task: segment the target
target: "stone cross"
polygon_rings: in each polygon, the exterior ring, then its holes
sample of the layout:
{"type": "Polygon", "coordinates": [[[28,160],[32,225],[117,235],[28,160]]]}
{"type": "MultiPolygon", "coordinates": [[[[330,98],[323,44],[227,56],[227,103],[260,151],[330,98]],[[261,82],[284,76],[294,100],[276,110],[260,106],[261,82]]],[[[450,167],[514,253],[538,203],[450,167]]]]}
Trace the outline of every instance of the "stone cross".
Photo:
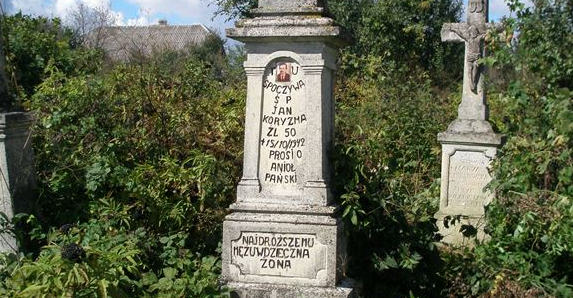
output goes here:
{"type": "Polygon", "coordinates": [[[479,64],[479,60],[484,57],[485,50],[484,47],[486,32],[489,28],[488,21],[488,0],[468,0],[467,23],[448,23],[444,24],[441,32],[442,41],[451,42],[465,42],[465,60],[463,82],[463,95],[458,117],[459,119],[480,120],[487,120],[487,108],[485,102],[485,95],[483,77],[483,67],[479,64]]]}
{"type": "Polygon", "coordinates": [[[442,161],[440,207],[439,211],[435,215],[440,233],[445,237],[442,241],[453,245],[470,244],[470,238],[465,236],[472,234],[483,241],[486,237],[483,229],[484,223],[485,206],[493,200],[494,196],[486,187],[492,178],[489,173],[489,166],[502,142],[502,137],[494,132],[488,120],[488,112],[484,82],[484,70],[478,61],[485,56],[484,44],[486,33],[492,27],[488,23],[488,0],[468,0],[467,23],[452,23],[444,24],[441,33],[443,41],[452,42],[465,42],[465,57],[462,101],[458,109],[458,116],[448,127],[446,131],[438,134],[438,139],[442,145],[442,161]]]}
{"type": "Polygon", "coordinates": [[[260,0],[258,7],[250,12],[256,17],[238,21],[234,28],[226,30],[227,36],[245,43],[247,58],[244,64],[247,77],[247,89],[243,173],[237,189],[237,201],[230,206],[231,213],[225,219],[223,227],[222,282],[233,291],[232,296],[242,298],[263,298],[274,297],[289,298],[310,297],[349,298],[356,294],[348,279],[344,278],[344,265],[346,245],[340,213],[331,193],[334,131],[334,82],[339,48],[345,44],[342,29],[327,16],[321,0],[260,0]]]}

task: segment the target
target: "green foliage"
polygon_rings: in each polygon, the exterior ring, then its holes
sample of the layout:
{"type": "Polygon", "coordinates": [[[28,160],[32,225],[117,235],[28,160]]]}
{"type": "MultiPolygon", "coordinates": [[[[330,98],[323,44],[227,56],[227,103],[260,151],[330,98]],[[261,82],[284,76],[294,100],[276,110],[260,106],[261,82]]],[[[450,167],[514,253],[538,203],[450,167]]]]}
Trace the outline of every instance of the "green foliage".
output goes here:
{"type": "MultiPolygon", "coordinates": [[[[398,68],[406,67],[412,71],[429,70],[431,76],[440,80],[447,78],[447,74],[452,75],[461,73],[461,69],[458,64],[449,62],[461,56],[460,47],[441,42],[440,37],[441,28],[443,23],[459,21],[461,13],[461,1],[453,0],[436,0],[430,1],[408,0],[375,1],[369,0],[354,0],[350,1],[330,0],[328,4],[328,8],[335,18],[353,37],[354,43],[346,50],[359,57],[373,56],[382,58],[381,63],[391,70],[398,68]]],[[[355,70],[360,73],[363,69],[358,62],[355,70]]]]}
{"type": "Polygon", "coordinates": [[[190,57],[182,66],[172,71],[161,69],[162,63],[139,66],[119,66],[103,76],[82,76],[67,78],[58,69],[52,68],[52,74],[39,88],[33,99],[33,106],[39,113],[37,141],[38,168],[44,201],[48,202],[43,208],[56,226],[70,219],[70,214],[77,214],[76,219],[86,218],[85,205],[94,200],[113,197],[136,207],[153,226],[160,230],[218,229],[212,225],[202,226],[200,222],[222,217],[222,210],[232,199],[232,190],[236,181],[239,149],[240,124],[242,106],[240,101],[230,102],[229,98],[240,97],[236,90],[224,88],[201,63],[190,57]]]}
{"type": "MultiPolygon", "coordinates": [[[[217,255],[225,209],[234,198],[233,193],[239,174],[244,99],[244,91],[234,86],[241,83],[242,73],[229,64],[221,51],[222,43],[218,37],[202,47],[191,48],[185,53],[164,52],[136,64],[118,64],[99,71],[91,66],[101,65],[101,56],[86,56],[84,50],[73,48],[63,36],[45,64],[34,64],[35,77],[30,78],[28,104],[37,117],[34,138],[39,189],[34,215],[21,220],[24,225],[2,221],[2,230],[19,232],[20,241],[32,242],[27,255],[2,255],[0,296],[13,297],[222,297],[227,295],[217,284],[221,264],[217,255]],[[60,57],[65,57],[70,64],[61,63],[60,57]]],[[[13,63],[32,55],[23,51],[15,51],[13,63]]],[[[18,34],[33,35],[30,28],[23,25],[18,34]]],[[[31,24],[44,21],[17,15],[31,24]]],[[[229,59],[240,61],[240,57],[230,54],[229,59]]],[[[36,36],[28,37],[31,43],[42,44],[33,40],[36,36]]],[[[18,68],[31,73],[31,68],[18,68]]]]}
{"type": "Polygon", "coordinates": [[[59,19],[50,19],[42,17],[33,17],[19,13],[9,16],[2,16],[1,20],[7,67],[8,75],[13,95],[20,98],[27,105],[26,99],[34,92],[34,88],[50,75],[43,72],[49,65],[53,65],[66,74],[73,74],[79,71],[90,72],[97,68],[98,52],[76,49],[72,39],[72,32],[62,26],[59,19]]]}
{"type": "Polygon", "coordinates": [[[440,148],[435,136],[454,116],[456,101],[448,102],[446,95],[438,96],[432,92],[429,79],[425,75],[415,76],[405,72],[384,73],[383,65],[376,60],[364,59],[362,63],[362,75],[349,78],[339,83],[337,97],[337,124],[336,189],[344,210],[342,215],[350,227],[349,274],[365,283],[364,292],[365,297],[406,297],[410,294],[425,297],[442,297],[440,291],[443,282],[437,274],[442,268],[435,242],[435,228],[433,215],[437,209],[439,190],[436,180],[439,176],[440,148]]]}
{"type": "Polygon", "coordinates": [[[250,17],[251,15],[250,10],[256,7],[258,3],[258,0],[216,0],[213,2],[217,5],[218,9],[215,14],[220,16],[223,15],[227,17],[227,21],[237,17],[250,17]]]}
{"type": "Polygon", "coordinates": [[[503,71],[494,72],[495,88],[489,95],[494,125],[508,137],[494,168],[495,181],[490,185],[498,193],[498,200],[489,206],[487,231],[492,239],[472,249],[438,251],[433,248],[435,227],[431,219],[437,200],[437,185],[432,183],[438,176],[438,148],[433,138],[453,117],[457,100],[448,99],[447,90],[429,92],[432,88],[419,77],[414,77],[408,71],[401,73],[384,67],[386,56],[379,54],[365,58],[351,52],[342,56],[342,68],[349,67],[359,70],[360,76],[349,75],[339,88],[338,127],[344,137],[338,140],[339,191],[346,221],[351,227],[350,274],[365,283],[365,297],[406,297],[410,294],[427,297],[568,297],[572,296],[571,205],[573,168],[571,132],[573,127],[571,81],[571,31],[570,2],[549,1],[530,9],[516,2],[509,3],[517,10],[517,19],[507,19],[505,33],[488,36],[488,47],[495,52],[484,62],[503,71]],[[429,104],[432,100],[438,101],[435,107],[429,104]]]}
{"type": "MultiPolygon", "coordinates": [[[[341,72],[336,85],[337,104],[334,191],[340,205],[350,241],[348,260],[342,260],[348,275],[362,283],[364,297],[459,297],[490,298],[515,297],[571,297],[573,278],[573,182],[573,117],[572,68],[573,22],[571,1],[539,1],[531,9],[514,0],[508,1],[517,18],[505,20],[505,32],[488,36],[488,48],[494,54],[483,61],[494,69],[494,88],[488,96],[495,127],[508,138],[492,170],[497,200],[488,207],[488,242],[460,249],[438,248],[434,216],[439,197],[440,147],[435,137],[454,118],[461,91],[459,86],[448,89],[442,80],[455,77],[461,63],[444,63],[460,53],[439,43],[440,24],[459,18],[458,1],[330,1],[330,12],[355,35],[355,46],[341,54],[341,72]]],[[[216,54],[222,42],[214,38],[207,45],[181,53],[161,53],[137,64],[117,65],[96,74],[92,66],[100,63],[63,42],[44,64],[31,63],[38,71],[29,98],[38,119],[34,138],[40,194],[35,215],[18,217],[15,223],[0,219],[0,229],[24,235],[18,225],[26,226],[27,236],[44,247],[25,255],[0,255],[0,295],[10,297],[219,297],[228,295],[216,286],[220,270],[219,245],[225,208],[233,201],[241,164],[244,106],[244,75],[240,70],[245,54],[240,47],[229,51],[226,57],[216,54]]],[[[254,1],[220,1],[223,11],[245,15],[254,1]]],[[[31,29],[22,29],[21,34],[32,34],[31,29]]],[[[23,49],[13,55],[29,55],[23,49]]]]}
{"type": "Polygon", "coordinates": [[[107,200],[102,200],[92,206],[94,212],[98,212],[91,221],[74,225],[64,226],[58,230],[52,230],[48,236],[47,245],[43,247],[38,257],[34,260],[14,255],[3,255],[0,264],[1,271],[4,281],[0,286],[0,294],[5,297],[197,297],[227,297],[226,293],[219,291],[217,281],[221,261],[214,257],[203,257],[192,253],[185,246],[187,236],[180,234],[150,238],[148,230],[144,228],[130,229],[129,215],[129,207],[107,200]],[[157,262],[152,263],[147,259],[155,257],[157,262]]]}

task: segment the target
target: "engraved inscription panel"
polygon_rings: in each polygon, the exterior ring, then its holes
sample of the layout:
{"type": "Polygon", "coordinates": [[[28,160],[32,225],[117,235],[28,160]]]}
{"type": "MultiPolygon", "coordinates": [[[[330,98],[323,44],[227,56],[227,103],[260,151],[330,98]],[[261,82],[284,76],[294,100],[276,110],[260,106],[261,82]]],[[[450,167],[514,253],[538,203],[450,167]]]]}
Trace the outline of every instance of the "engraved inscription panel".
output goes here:
{"type": "Polygon", "coordinates": [[[274,276],[316,279],[318,272],[326,269],[326,260],[327,246],[320,243],[316,236],[311,234],[295,234],[279,233],[257,232],[243,232],[238,239],[231,241],[231,264],[237,266],[240,270],[241,274],[246,275],[274,276]]]}
{"type": "Polygon", "coordinates": [[[491,177],[488,171],[488,167],[491,161],[483,152],[463,151],[457,151],[450,158],[448,188],[448,207],[452,207],[458,210],[463,210],[467,213],[478,214],[484,214],[483,206],[487,205],[493,197],[492,192],[483,189],[491,181],[491,177]]]}
{"type": "Polygon", "coordinates": [[[308,120],[305,112],[306,108],[305,91],[306,86],[300,65],[293,62],[279,61],[270,64],[265,71],[263,83],[263,104],[261,134],[259,142],[260,147],[259,166],[259,177],[263,193],[278,195],[302,195],[304,181],[302,168],[306,145],[306,125],[308,120]]]}

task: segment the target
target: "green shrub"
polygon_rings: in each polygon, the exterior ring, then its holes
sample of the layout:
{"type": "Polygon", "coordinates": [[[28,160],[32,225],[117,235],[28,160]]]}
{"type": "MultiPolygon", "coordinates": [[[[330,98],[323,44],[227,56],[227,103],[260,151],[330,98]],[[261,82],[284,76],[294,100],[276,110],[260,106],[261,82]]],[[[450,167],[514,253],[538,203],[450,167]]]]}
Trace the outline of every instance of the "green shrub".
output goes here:
{"type": "Polygon", "coordinates": [[[336,191],[343,209],[343,216],[350,229],[350,253],[348,263],[349,275],[363,282],[365,297],[406,297],[411,294],[423,297],[442,297],[440,292],[443,282],[438,275],[442,266],[435,243],[437,232],[433,217],[436,212],[439,194],[440,146],[435,136],[455,117],[454,111],[459,100],[448,101],[448,97],[433,92],[428,78],[425,74],[413,75],[406,72],[384,73],[384,66],[371,58],[360,62],[364,67],[361,76],[354,76],[339,82],[337,97],[336,191]]]}
{"type": "Polygon", "coordinates": [[[48,76],[44,71],[49,65],[54,65],[65,74],[70,75],[80,72],[94,72],[99,66],[99,53],[95,51],[79,49],[72,38],[72,31],[62,26],[60,19],[50,19],[43,17],[34,17],[18,13],[10,16],[2,15],[1,21],[4,44],[4,50],[7,60],[7,69],[12,95],[23,101],[24,106],[28,109],[28,98],[34,93],[34,89],[48,76]]]}
{"type": "MultiPolygon", "coordinates": [[[[229,75],[243,75],[230,67],[223,72],[223,65],[216,65],[217,71],[193,54],[165,53],[138,64],[120,64],[99,72],[77,70],[71,73],[53,59],[45,65],[40,79],[28,103],[37,117],[34,139],[40,197],[36,202],[34,214],[17,232],[24,228],[32,232],[19,234],[42,248],[27,247],[23,256],[3,255],[0,276],[5,277],[0,288],[3,297],[219,297],[227,295],[217,284],[220,267],[218,246],[221,238],[222,220],[226,213],[225,209],[234,198],[234,188],[238,180],[241,162],[244,91],[232,84],[240,84],[241,80],[229,75]],[[42,226],[33,224],[36,217],[42,226]]],[[[12,230],[15,224],[7,223],[1,227],[12,230]]]]}
{"type": "Polygon", "coordinates": [[[172,231],[219,228],[204,223],[224,216],[223,210],[233,198],[232,193],[238,174],[242,109],[241,101],[230,102],[229,98],[241,97],[239,92],[225,87],[208,73],[201,64],[190,58],[174,73],[162,71],[159,65],[119,66],[103,76],[81,76],[68,78],[56,68],[52,68],[52,75],[44,81],[34,96],[33,107],[40,114],[36,136],[38,165],[44,214],[50,214],[50,224],[56,226],[70,220],[86,219],[85,206],[91,202],[103,198],[114,198],[125,204],[136,206],[150,224],[162,231],[172,231]]]}
{"type": "Polygon", "coordinates": [[[110,200],[102,200],[92,205],[93,219],[83,223],[65,225],[56,230],[51,230],[47,237],[47,245],[42,248],[38,257],[34,258],[11,255],[2,255],[0,262],[0,273],[4,278],[0,288],[0,294],[5,297],[195,297],[227,297],[226,291],[219,291],[217,280],[220,269],[220,260],[215,257],[202,257],[186,248],[187,236],[180,233],[169,235],[152,237],[149,229],[142,228],[132,229],[129,206],[119,204],[110,200]]]}

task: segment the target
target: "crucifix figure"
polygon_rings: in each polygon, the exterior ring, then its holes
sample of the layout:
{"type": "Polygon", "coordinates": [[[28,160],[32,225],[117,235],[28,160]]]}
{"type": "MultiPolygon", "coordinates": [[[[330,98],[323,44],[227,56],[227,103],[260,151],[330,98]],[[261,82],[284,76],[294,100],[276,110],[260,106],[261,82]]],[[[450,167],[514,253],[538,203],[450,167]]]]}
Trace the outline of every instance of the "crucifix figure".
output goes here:
{"type": "Polygon", "coordinates": [[[481,69],[480,70],[479,59],[483,58],[484,42],[486,33],[485,26],[480,26],[471,25],[465,30],[459,30],[459,28],[453,27],[447,28],[453,32],[466,43],[466,57],[467,75],[469,75],[470,88],[473,93],[477,95],[477,88],[480,77],[481,69]]]}
{"type": "Polygon", "coordinates": [[[467,14],[467,22],[463,23],[447,23],[443,25],[441,32],[442,41],[449,42],[465,42],[465,52],[462,101],[458,109],[458,118],[449,126],[448,130],[461,131],[473,131],[477,129],[475,123],[480,123],[479,126],[483,132],[491,132],[491,126],[487,121],[487,115],[488,111],[486,103],[486,93],[484,89],[484,68],[480,63],[480,59],[486,55],[485,42],[487,32],[492,29],[496,29],[493,24],[488,24],[488,0],[469,0],[467,14]]]}
{"type": "Polygon", "coordinates": [[[465,64],[464,71],[464,82],[467,81],[470,89],[473,94],[478,94],[480,78],[483,71],[479,64],[479,59],[483,58],[484,50],[484,41],[488,27],[487,22],[487,0],[470,0],[468,6],[467,23],[450,23],[444,24],[441,33],[442,37],[442,41],[451,42],[465,42],[466,46],[465,64]]]}

